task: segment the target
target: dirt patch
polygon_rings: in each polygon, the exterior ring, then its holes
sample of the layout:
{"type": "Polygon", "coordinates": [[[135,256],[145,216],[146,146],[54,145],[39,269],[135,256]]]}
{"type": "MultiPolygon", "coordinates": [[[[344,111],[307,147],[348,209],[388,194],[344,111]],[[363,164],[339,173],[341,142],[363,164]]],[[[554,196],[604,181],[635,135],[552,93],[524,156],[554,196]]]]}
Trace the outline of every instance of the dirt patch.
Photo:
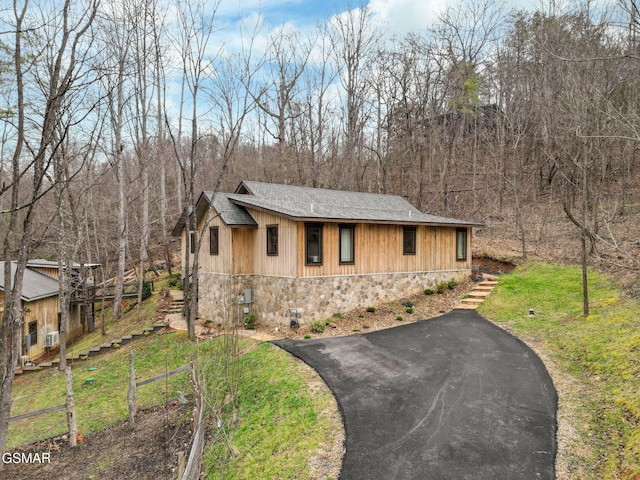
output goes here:
{"type": "Polygon", "coordinates": [[[512,263],[484,256],[479,257],[473,257],[472,263],[474,272],[485,273],[493,275],[498,275],[510,272],[512,270],[517,266],[512,263]]]}
{"type": "Polygon", "coordinates": [[[21,463],[5,464],[5,468],[0,475],[3,480],[20,480],[47,479],[83,480],[92,479],[108,480],[123,479],[170,479],[176,477],[178,461],[178,452],[184,452],[188,456],[191,440],[191,415],[193,407],[173,402],[158,408],[139,412],[136,421],[135,427],[131,428],[126,422],[85,437],[80,447],[70,448],[67,435],[11,450],[10,454],[38,454],[41,460],[49,456],[51,462],[37,463],[21,463]]]}

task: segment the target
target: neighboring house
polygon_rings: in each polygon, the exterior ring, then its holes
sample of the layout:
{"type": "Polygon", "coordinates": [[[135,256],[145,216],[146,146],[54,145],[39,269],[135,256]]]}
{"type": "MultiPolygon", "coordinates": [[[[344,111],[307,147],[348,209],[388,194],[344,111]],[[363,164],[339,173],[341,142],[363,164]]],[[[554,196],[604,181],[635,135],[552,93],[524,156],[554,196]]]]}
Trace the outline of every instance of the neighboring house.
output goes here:
{"type": "Polygon", "coordinates": [[[390,300],[435,286],[440,281],[468,277],[471,271],[471,230],[477,223],[424,214],[400,196],[341,191],[246,181],[239,185],[234,194],[203,192],[196,205],[197,231],[187,231],[188,211],[184,212],[171,233],[182,238],[182,262],[193,259],[195,234],[202,239],[199,252],[199,317],[220,322],[242,315],[249,307],[263,324],[287,325],[292,313],[301,313],[301,323],[327,318],[335,313],[390,300]],[[247,289],[251,290],[251,305],[239,305],[247,289]]]}
{"type": "MultiPolygon", "coordinates": [[[[23,316],[23,331],[21,353],[22,363],[34,361],[50,350],[59,348],[59,332],[60,328],[58,266],[57,262],[42,260],[34,260],[28,262],[24,275],[21,299],[21,309],[23,316]]],[[[67,341],[71,341],[84,333],[86,321],[82,298],[79,293],[72,296],[69,320],[67,327],[67,341]]],[[[4,305],[4,262],[0,262],[0,312],[2,312],[4,305]]],[[[79,264],[74,264],[72,272],[72,284],[77,287],[78,283],[77,279],[80,268],[79,264]]],[[[12,279],[15,274],[16,262],[11,261],[12,279]]],[[[84,266],[92,268],[98,265],[84,266]]]]}

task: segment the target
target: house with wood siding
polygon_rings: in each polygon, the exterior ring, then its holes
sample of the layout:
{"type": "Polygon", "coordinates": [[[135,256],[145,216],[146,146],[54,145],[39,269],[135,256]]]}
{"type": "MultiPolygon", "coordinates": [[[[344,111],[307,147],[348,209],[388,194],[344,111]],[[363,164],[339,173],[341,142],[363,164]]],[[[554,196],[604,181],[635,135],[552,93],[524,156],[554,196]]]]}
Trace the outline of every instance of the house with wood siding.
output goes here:
{"type": "Polygon", "coordinates": [[[196,234],[201,241],[198,253],[199,317],[219,322],[227,321],[250,311],[264,324],[287,325],[291,316],[300,315],[302,324],[325,318],[335,313],[386,301],[433,287],[441,281],[464,278],[470,275],[472,227],[477,223],[422,213],[401,196],[322,189],[248,181],[243,181],[233,194],[202,192],[195,209],[197,228],[187,229],[189,215],[185,211],[172,231],[173,235],[181,237],[182,261],[193,261],[196,234]]]}
{"type": "MultiPolygon", "coordinates": [[[[24,275],[21,297],[22,328],[21,363],[36,361],[45,354],[59,348],[60,315],[59,300],[60,287],[58,279],[58,262],[44,260],[33,260],[28,262],[24,275]]],[[[81,303],[76,295],[72,299],[67,329],[67,341],[71,341],[84,333],[85,327],[85,317],[81,303]]],[[[4,276],[0,274],[0,314],[4,307],[4,276]]],[[[11,278],[15,276],[16,262],[11,262],[11,278]]],[[[4,271],[4,262],[0,262],[0,272],[4,271]]],[[[76,264],[72,269],[77,270],[80,266],[76,264]]],[[[96,268],[95,264],[86,268],[96,268]]]]}

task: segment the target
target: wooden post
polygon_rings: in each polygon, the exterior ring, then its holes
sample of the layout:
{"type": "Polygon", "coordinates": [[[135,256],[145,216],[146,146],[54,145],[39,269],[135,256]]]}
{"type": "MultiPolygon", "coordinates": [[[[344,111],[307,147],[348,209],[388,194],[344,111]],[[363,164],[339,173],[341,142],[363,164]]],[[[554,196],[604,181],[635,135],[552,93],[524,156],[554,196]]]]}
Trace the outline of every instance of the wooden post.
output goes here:
{"type": "Polygon", "coordinates": [[[184,473],[186,469],[186,457],[185,452],[181,451],[179,452],[178,453],[178,474],[177,478],[181,480],[184,475],[184,473]]]}
{"type": "Polygon", "coordinates": [[[129,412],[129,422],[131,426],[134,426],[135,420],[135,416],[137,413],[137,391],[135,370],[134,361],[134,352],[132,349],[129,353],[129,388],[127,397],[129,412]]]}
{"type": "Polygon", "coordinates": [[[67,366],[65,369],[66,400],[67,414],[67,420],[69,431],[69,440],[72,447],[77,447],[77,429],[75,412],[72,379],[72,374],[71,367],[67,366]]]}

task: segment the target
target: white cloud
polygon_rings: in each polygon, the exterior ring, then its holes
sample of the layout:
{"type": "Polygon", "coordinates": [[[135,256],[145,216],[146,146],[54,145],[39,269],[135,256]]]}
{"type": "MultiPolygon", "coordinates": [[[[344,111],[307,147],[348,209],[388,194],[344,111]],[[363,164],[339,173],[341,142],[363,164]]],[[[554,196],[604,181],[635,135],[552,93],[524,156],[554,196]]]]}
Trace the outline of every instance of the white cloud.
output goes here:
{"type": "Polygon", "coordinates": [[[450,1],[444,0],[371,0],[369,3],[370,10],[386,24],[389,33],[402,35],[412,31],[422,31],[431,26],[435,23],[439,14],[445,10],[450,1]]]}

